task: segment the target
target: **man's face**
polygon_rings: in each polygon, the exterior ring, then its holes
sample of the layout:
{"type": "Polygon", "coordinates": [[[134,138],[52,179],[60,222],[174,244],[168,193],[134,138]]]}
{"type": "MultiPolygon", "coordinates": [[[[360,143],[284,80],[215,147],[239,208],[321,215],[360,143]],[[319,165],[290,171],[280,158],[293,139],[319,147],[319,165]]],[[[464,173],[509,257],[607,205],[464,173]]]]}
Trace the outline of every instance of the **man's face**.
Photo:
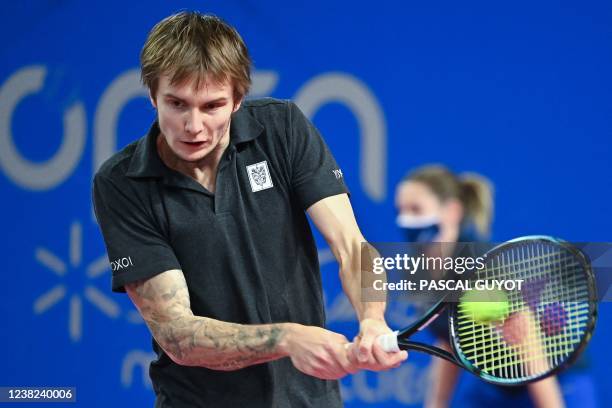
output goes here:
{"type": "Polygon", "coordinates": [[[162,75],[159,80],[157,94],[152,96],[151,101],[157,110],[160,130],[169,148],[180,160],[188,162],[196,162],[202,159],[217,149],[224,148],[228,144],[231,114],[239,108],[241,101],[234,101],[232,85],[228,82],[218,83],[208,78],[198,89],[193,80],[178,84],[171,84],[168,76],[162,75]]]}

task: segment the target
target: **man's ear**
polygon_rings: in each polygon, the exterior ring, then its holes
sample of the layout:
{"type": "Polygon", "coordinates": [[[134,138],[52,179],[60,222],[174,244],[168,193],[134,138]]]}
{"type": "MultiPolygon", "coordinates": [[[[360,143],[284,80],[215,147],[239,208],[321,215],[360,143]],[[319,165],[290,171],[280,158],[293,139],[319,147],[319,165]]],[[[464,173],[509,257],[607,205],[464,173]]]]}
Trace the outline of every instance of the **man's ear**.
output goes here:
{"type": "Polygon", "coordinates": [[[149,90],[148,96],[149,94],[149,99],[152,105],[156,110],[157,108],[157,104],[155,99],[151,92],[151,90],[149,90]]]}
{"type": "Polygon", "coordinates": [[[236,112],[239,109],[244,98],[245,97],[243,97],[239,99],[234,105],[232,113],[236,112]]]}

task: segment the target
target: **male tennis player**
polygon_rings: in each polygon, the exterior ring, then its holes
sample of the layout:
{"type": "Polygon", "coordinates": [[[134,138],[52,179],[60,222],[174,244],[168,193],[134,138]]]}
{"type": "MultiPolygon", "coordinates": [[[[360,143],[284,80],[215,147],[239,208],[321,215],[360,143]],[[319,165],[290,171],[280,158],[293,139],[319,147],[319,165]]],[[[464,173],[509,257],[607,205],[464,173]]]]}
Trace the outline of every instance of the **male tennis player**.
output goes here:
{"type": "Polygon", "coordinates": [[[336,380],[359,369],[383,370],[394,367],[407,357],[406,353],[384,353],[374,341],[377,336],[390,331],[383,318],[384,303],[361,303],[360,294],[359,248],[364,239],[356,223],[340,170],[317,130],[292,103],[270,99],[243,101],[250,84],[250,59],[245,45],[236,30],[216,17],[186,11],[161,20],[150,32],[141,54],[141,74],[158,117],[147,134],[109,159],[94,177],[94,205],[113,269],[112,290],[127,292],[151,330],[158,358],[151,364],[150,373],[157,398],[155,407],[336,407],[342,405],[336,380]],[[324,314],[317,254],[305,210],[328,242],[339,263],[343,287],[360,320],[360,334],[355,338],[357,357],[348,355],[345,336],[324,329],[324,314]]]}

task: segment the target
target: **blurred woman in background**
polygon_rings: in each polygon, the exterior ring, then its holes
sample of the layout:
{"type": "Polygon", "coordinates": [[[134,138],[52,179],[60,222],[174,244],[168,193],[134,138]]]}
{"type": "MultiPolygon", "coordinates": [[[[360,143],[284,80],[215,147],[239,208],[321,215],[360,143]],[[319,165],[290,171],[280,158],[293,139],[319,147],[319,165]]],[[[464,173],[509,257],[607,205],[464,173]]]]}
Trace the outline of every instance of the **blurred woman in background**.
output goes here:
{"type": "MultiPolygon", "coordinates": [[[[482,242],[490,239],[490,230],[493,214],[493,189],[491,183],[483,176],[473,173],[455,174],[442,165],[427,165],[411,171],[398,185],[396,191],[395,202],[398,213],[397,224],[402,230],[406,241],[419,243],[436,242],[448,243],[463,242],[482,242]]],[[[564,403],[559,386],[555,377],[551,377],[525,387],[497,387],[479,380],[472,381],[472,389],[456,405],[462,407],[481,407],[495,403],[497,408],[504,406],[525,406],[531,403],[537,407],[563,407],[564,403]]],[[[461,369],[445,360],[433,358],[431,365],[431,382],[425,397],[425,406],[429,408],[446,407],[450,405],[461,369]]],[[[445,350],[450,351],[447,314],[433,321],[428,328],[436,338],[436,345],[445,350]]]]}

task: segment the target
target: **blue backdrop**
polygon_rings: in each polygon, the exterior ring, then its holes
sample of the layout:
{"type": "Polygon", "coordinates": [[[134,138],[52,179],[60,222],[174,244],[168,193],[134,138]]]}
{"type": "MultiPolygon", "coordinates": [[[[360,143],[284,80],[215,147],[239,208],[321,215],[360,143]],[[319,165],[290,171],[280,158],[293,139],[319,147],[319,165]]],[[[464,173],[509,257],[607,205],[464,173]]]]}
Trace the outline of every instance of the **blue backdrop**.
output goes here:
{"type": "MultiPolygon", "coordinates": [[[[393,188],[408,168],[430,162],[442,162],[459,171],[477,171],[489,176],[496,185],[495,241],[522,235],[542,233],[577,241],[611,241],[612,107],[612,3],[604,1],[522,1],[503,3],[486,1],[368,2],[317,0],[293,4],[284,1],[130,2],[111,0],[102,2],[42,1],[6,2],[1,5],[0,48],[0,217],[2,228],[2,280],[0,345],[4,353],[0,386],[77,386],[78,407],[151,406],[153,396],[146,369],[151,356],[149,333],[126,296],[110,293],[110,272],[103,243],[92,215],[89,186],[95,169],[113,152],[145,133],[154,114],[138,81],[138,54],[150,27],[180,7],[216,13],[237,27],[250,48],[255,63],[253,95],[294,99],[321,130],[345,173],[360,226],[368,240],[389,241],[401,239],[394,225],[393,188]]],[[[342,382],[348,407],[367,406],[421,405],[429,359],[412,354],[411,361],[395,371],[380,374],[360,373],[342,382]]],[[[318,238],[330,327],[353,337],[356,329],[354,316],[340,290],[336,267],[324,242],[318,238]]],[[[602,303],[600,323],[589,350],[601,405],[612,403],[609,375],[612,307],[602,303]]],[[[400,326],[408,313],[393,306],[389,318],[391,325],[400,326]]]]}

